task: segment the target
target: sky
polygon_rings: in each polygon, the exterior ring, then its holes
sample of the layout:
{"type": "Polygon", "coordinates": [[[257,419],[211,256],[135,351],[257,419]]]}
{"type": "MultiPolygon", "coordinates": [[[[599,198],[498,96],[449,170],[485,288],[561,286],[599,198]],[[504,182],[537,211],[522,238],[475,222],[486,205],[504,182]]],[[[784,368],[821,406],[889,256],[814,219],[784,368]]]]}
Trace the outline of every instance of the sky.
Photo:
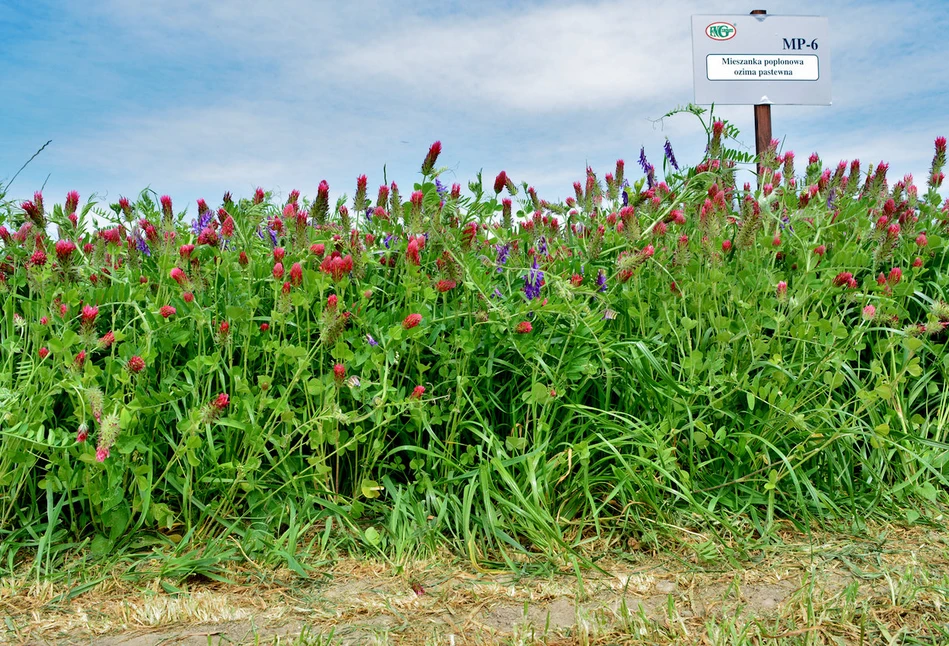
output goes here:
{"type": "MultiPolygon", "coordinates": [[[[47,139],[53,141],[9,186],[8,197],[26,199],[42,187],[47,204],[63,201],[69,189],[108,203],[148,188],[173,197],[176,209],[195,213],[197,197],[217,206],[225,190],[248,197],[258,185],[283,198],[294,188],[311,197],[322,179],[329,181],[333,198],[354,193],[357,175],[368,174],[371,195],[383,181],[397,181],[403,192],[420,178],[419,167],[432,141],[441,140],[445,182],[468,183],[482,169],[487,184],[503,169],[516,182],[528,181],[545,200],[562,200],[590,165],[601,178],[622,158],[632,179],[640,175],[635,163],[641,147],[658,169],[667,136],[680,163],[698,164],[707,141],[694,115],[661,116],[692,101],[691,14],[741,14],[764,8],[769,14],[818,15],[829,18],[832,65],[833,106],[773,106],[773,134],[803,162],[814,151],[829,165],[859,157],[864,164],[889,161],[891,179],[912,172],[923,187],[936,136],[949,134],[949,40],[949,1],[741,3],[719,1],[559,0],[402,0],[164,1],[116,0],[0,0],[0,183],[5,184],[47,139]]],[[[755,152],[752,106],[715,106],[716,114],[734,123],[743,132],[735,146],[755,152]]],[[[753,180],[749,170],[738,181],[753,180]]]]}

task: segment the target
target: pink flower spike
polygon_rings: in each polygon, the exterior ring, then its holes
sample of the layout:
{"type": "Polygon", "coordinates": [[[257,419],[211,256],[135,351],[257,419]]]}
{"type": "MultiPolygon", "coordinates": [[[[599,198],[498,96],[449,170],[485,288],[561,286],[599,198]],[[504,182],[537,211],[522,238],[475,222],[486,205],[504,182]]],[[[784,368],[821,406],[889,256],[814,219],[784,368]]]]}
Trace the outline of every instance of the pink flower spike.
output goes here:
{"type": "Polygon", "coordinates": [[[100,447],[96,449],[96,461],[101,463],[105,461],[109,457],[110,453],[109,449],[105,447],[100,447]]]}
{"type": "Polygon", "coordinates": [[[414,387],[414,388],[409,398],[415,400],[419,400],[425,394],[426,389],[423,385],[418,385],[414,387]]]}
{"type": "Polygon", "coordinates": [[[81,317],[82,324],[87,326],[93,324],[98,314],[98,308],[95,306],[85,305],[82,310],[81,317]]]}

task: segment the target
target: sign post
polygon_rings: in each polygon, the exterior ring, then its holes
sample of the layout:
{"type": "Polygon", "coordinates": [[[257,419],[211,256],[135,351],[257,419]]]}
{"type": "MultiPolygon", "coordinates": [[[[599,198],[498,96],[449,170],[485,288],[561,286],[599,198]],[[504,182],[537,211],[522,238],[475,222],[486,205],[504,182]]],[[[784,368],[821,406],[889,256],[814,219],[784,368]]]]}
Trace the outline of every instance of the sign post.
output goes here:
{"type": "MultiPolygon", "coordinates": [[[[696,104],[754,105],[756,137],[756,149],[759,159],[771,142],[771,105],[831,105],[830,49],[828,20],[824,17],[767,15],[766,10],[755,10],[749,15],[693,15],[692,20],[694,95],[696,104]]],[[[761,170],[759,165],[758,172],[760,182],[761,170]]]]}
{"type": "MultiPolygon", "coordinates": [[[[772,138],[771,111],[771,104],[755,104],[754,109],[755,137],[756,141],[756,157],[761,160],[763,154],[769,145],[772,138]]],[[[757,166],[757,174],[759,178],[759,189],[760,187],[760,180],[764,171],[760,161],[757,166]]],[[[767,15],[767,10],[753,10],[750,15],[767,15]]]]}

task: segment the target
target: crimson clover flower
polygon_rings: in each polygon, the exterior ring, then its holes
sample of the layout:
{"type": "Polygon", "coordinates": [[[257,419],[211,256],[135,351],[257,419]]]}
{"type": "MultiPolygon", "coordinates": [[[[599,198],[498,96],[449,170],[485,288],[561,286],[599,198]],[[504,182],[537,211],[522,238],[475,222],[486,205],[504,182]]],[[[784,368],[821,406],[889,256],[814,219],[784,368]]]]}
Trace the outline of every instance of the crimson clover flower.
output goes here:
{"type": "Polygon", "coordinates": [[[137,374],[141,372],[145,369],[145,363],[141,356],[135,355],[130,358],[125,366],[130,373],[137,374]]]}

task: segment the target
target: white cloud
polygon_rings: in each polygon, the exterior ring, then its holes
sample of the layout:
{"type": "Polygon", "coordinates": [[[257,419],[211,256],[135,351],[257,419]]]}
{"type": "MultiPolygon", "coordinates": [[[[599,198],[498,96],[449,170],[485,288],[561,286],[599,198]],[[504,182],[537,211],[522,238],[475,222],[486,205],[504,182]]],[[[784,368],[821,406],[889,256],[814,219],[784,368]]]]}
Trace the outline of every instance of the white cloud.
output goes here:
{"type": "MultiPolygon", "coordinates": [[[[178,0],[152,4],[115,0],[85,17],[88,33],[77,42],[96,64],[75,67],[78,87],[121,89],[121,102],[103,100],[99,119],[69,114],[57,125],[57,175],[81,176],[95,188],[130,193],[149,183],[189,200],[223,190],[248,191],[257,185],[298,188],[309,194],[324,176],[336,192],[351,192],[357,173],[369,172],[371,183],[382,182],[381,164],[387,163],[388,179],[410,184],[428,145],[436,138],[446,144],[442,162],[452,165],[463,186],[483,166],[486,178],[501,169],[536,185],[543,196],[566,196],[589,162],[601,175],[623,156],[632,175],[641,144],[658,167],[664,138],[669,135],[681,162],[697,162],[705,136],[691,116],[678,116],[658,124],[647,121],[692,98],[690,13],[734,13],[731,2],[632,3],[610,0],[600,2],[494,3],[447,7],[429,2],[257,2],[201,3],[178,0]]],[[[793,14],[827,14],[831,20],[835,106],[828,108],[774,107],[775,136],[787,135],[787,146],[802,152],[818,149],[827,160],[858,155],[865,160],[889,158],[895,171],[904,164],[915,172],[927,164],[932,137],[949,130],[935,99],[945,51],[932,36],[943,31],[948,18],[906,2],[831,5],[812,1],[794,6],[793,14]]],[[[719,107],[718,112],[742,127],[744,144],[753,146],[751,107],[719,107]]],[[[47,57],[74,55],[76,43],[64,46],[48,38],[42,48],[47,57]]]]}

